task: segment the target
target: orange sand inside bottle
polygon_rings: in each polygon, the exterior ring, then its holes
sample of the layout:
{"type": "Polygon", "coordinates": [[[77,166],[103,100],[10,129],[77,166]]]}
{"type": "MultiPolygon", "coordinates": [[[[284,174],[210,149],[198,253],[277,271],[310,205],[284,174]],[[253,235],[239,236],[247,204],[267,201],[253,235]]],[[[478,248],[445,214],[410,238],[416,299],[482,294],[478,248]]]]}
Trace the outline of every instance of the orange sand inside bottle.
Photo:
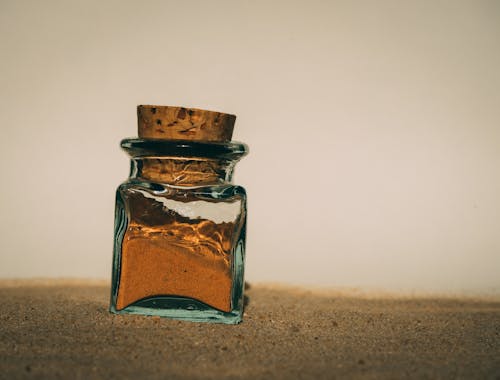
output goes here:
{"type": "Polygon", "coordinates": [[[225,312],[231,312],[232,277],[230,256],[226,253],[230,248],[231,241],[230,237],[234,224],[230,223],[216,224],[210,221],[203,220],[198,223],[192,224],[181,223],[174,221],[166,226],[152,227],[141,225],[131,221],[123,238],[121,261],[121,269],[116,308],[120,310],[140,300],[148,297],[173,295],[195,299],[225,312]]]}

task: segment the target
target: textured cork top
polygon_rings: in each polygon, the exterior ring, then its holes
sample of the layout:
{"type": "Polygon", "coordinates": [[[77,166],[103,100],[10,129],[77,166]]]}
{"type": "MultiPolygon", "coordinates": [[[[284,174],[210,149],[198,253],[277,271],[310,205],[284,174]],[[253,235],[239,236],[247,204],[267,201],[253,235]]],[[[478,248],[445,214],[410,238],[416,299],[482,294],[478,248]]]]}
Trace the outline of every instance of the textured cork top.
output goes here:
{"type": "Polygon", "coordinates": [[[176,140],[210,141],[217,142],[226,142],[231,140],[236,117],[235,115],[193,108],[178,107],[172,106],[140,105],[137,107],[138,121],[138,132],[139,138],[153,139],[176,140]]]}

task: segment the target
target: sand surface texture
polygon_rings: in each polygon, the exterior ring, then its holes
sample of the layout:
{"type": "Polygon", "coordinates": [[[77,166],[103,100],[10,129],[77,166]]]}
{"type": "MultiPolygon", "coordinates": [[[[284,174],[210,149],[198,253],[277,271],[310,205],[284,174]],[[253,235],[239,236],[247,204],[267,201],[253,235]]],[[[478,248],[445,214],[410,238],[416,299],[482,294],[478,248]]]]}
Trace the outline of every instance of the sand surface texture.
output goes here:
{"type": "Polygon", "coordinates": [[[148,317],[111,315],[107,312],[109,292],[107,284],[102,282],[52,280],[42,281],[4,281],[0,282],[0,379],[32,378],[47,379],[110,379],[123,378],[158,379],[330,379],[339,378],[384,379],[425,378],[500,379],[500,302],[496,300],[378,296],[365,296],[348,292],[320,292],[280,287],[253,285],[247,290],[248,302],[243,323],[237,326],[194,323],[148,317]]]}

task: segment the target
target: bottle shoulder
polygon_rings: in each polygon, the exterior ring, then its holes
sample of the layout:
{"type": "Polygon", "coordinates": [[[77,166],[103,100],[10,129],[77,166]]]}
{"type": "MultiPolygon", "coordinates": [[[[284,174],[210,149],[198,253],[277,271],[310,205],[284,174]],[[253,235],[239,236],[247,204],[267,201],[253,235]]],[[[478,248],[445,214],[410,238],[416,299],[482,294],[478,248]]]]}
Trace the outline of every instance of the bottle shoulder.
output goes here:
{"type": "Polygon", "coordinates": [[[125,197],[129,194],[139,192],[145,192],[155,196],[160,196],[172,198],[184,198],[189,199],[193,198],[206,199],[217,199],[221,200],[226,199],[230,200],[239,199],[246,200],[246,191],[244,187],[230,183],[226,183],[210,185],[189,187],[177,186],[146,181],[139,181],[135,179],[128,179],[117,187],[117,195],[125,197]]]}

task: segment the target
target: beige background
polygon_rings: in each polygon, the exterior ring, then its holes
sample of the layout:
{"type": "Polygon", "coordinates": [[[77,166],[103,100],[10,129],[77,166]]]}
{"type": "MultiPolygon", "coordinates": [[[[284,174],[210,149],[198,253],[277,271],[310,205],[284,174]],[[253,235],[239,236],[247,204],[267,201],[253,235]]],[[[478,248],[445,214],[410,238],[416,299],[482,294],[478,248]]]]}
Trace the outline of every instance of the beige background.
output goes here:
{"type": "Polygon", "coordinates": [[[1,211],[0,277],[69,276],[109,278],[112,248],[114,189],[128,174],[128,158],[117,146],[121,138],[136,135],[135,105],[140,104],[184,105],[238,114],[235,139],[248,143],[252,153],[237,166],[236,182],[248,188],[250,212],[247,252],[247,280],[444,292],[500,293],[500,2],[490,1],[238,1],[0,1],[0,128],[1,211]]]}

